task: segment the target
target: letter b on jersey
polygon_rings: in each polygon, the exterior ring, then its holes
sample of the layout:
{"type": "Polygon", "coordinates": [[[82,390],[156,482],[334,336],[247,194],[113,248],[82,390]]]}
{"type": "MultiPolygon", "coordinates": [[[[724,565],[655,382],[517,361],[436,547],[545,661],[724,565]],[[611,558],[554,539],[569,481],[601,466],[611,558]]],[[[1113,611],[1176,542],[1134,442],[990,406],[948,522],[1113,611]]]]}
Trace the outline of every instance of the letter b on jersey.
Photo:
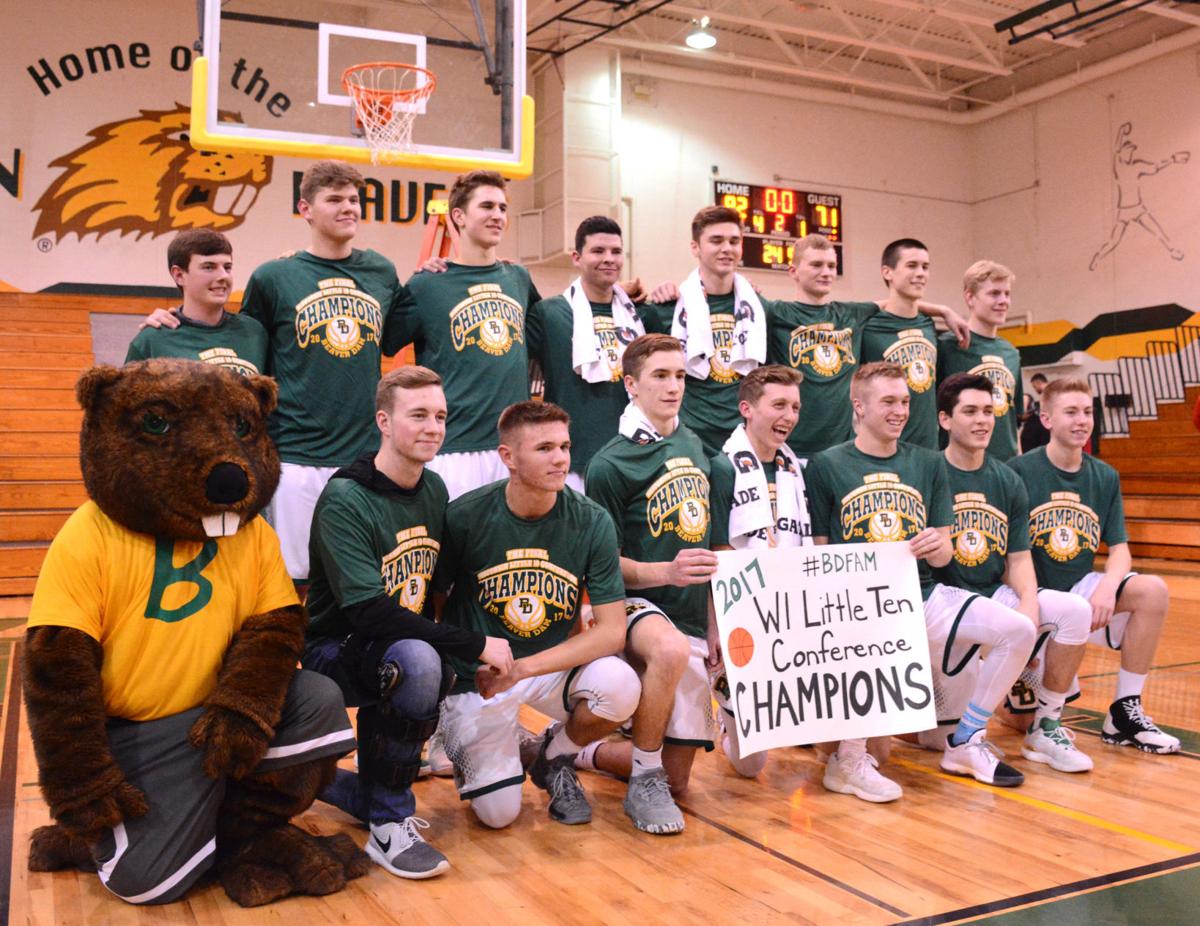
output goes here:
{"type": "Polygon", "coordinates": [[[217,543],[211,540],[205,541],[198,554],[190,561],[178,567],[174,565],[175,541],[169,538],[156,538],[154,572],[152,585],[144,617],[169,623],[181,621],[203,610],[212,598],[213,590],[212,583],[201,573],[210,564],[217,554],[217,543]],[[185,582],[196,587],[192,598],[173,608],[164,607],[163,600],[169,587],[185,582]]]}

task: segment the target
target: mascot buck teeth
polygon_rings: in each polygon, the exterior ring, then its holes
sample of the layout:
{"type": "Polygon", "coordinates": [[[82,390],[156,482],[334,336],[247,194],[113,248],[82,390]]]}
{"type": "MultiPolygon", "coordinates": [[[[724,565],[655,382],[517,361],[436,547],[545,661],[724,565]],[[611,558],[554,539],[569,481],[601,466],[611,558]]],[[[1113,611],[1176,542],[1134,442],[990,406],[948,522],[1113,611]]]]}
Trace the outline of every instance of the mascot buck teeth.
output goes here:
{"type": "Polygon", "coordinates": [[[55,822],[32,833],[29,865],[32,870],[75,868],[96,871],[108,890],[130,903],[162,903],[178,899],[211,868],[231,898],[246,907],[267,903],[294,893],[330,894],[367,870],[369,861],[348,836],[317,837],[289,823],[333,776],[337,759],[355,747],[339,689],[325,677],[297,669],[307,619],[282,562],[277,537],[259,514],[275,490],[281,466],[264,424],[277,399],[274,381],[196,362],[156,359],[118,369],[101,366],[82,374],[76,393],[84,412],[80,461],[90,500],[75,511],[52,543],[36,587],[24,648],[24,689],[42,791],[55,822]]]}

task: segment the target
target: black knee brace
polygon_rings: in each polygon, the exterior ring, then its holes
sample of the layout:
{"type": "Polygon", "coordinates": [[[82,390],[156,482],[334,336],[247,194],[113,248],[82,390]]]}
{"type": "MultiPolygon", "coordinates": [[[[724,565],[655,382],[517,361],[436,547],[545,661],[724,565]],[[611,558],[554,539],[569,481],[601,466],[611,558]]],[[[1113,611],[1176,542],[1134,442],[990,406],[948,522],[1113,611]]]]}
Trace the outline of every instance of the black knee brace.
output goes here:
{"type": "Polygon", "coordinates": [[[358,715],[359,771],[366,780],[395,790],[407,789],[417,777],[420,767],[420,748],[437,728],[438,716],[416,719],[406,717],[394,711],[385,702],[376,706],[360,709],[358,715]],[[395,745],[410,745],[413,759],[399,763],[395,758],[395,745]]]}

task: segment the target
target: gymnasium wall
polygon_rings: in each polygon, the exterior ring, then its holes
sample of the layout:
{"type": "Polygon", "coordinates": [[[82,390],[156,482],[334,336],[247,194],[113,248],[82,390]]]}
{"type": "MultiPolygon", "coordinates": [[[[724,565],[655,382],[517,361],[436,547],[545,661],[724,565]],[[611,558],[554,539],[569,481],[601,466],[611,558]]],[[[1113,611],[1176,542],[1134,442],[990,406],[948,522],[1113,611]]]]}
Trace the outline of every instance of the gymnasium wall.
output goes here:
{"type": "MultiPolygon", "coordinates": [[[[689,218],[711,198],[714,165],[720,178],[842,193],[848,274],[835,291],[840,298],[876,298],[883,293],[878,274],[878,252],[891,238],[912,234],[927,241],[934,255],[930,297],[958,305],[960,271],[977,256],[991,256],[1012,266],[1019,276],[1014,311],[1030,310],[1038,323],[1061,319],[1079,326],[1104,312],[1169,303],[1200,305],[1200,81],[1196,51],[1177,52],[978,125],[956,125],[837,106],[640,76],[624,78],[619,149],[622,195],[629,203],[635,270],[647,280],[681,279],[694,265],[687,248],[689,218]],[[1089,271],[1089,260],[1113,227],[1116,187],[1112,174],[1113,140],[1126,120],[1139,157],[1157,161],[1185,149],[1197,157],[1139,181],[1143,202],[1184,258],[1176,261],[1145,229],[1131,224],[1118,248],[1089,271]]],[[[0,289],[37,290],[85,285],[170,288],[164,262],[166,243],[176,229],[194,223],[222,226],[234,242],[239,287],[256,264],[306,242],[305,224],[293,211],[296,179],[306,162],[286,158],[238,157],[225,183],[196,184],[204,160],[184,143],[191,48],[197,32],[194,0],[107,0],[102,4],[44,0],[33,15],[15,16],[3,39],[0,164],[0,289]],[[187,202],[199,185],[203,202],[187,202]]],[[[368,167],[368,201],[360,241],[393,257],[405,276],[415,262],[425,201],[453,177],[368,167]]],[[[572,275],[560,266],[531,268],[544,291],[555,291],[572,275]]],[[[771,296],[791,295],[787,276],[763,271],[753,278],[771,296]]],[[[279,91],[302,101],[305,91],[276,81],[262,102],[248,95],[245,106],[261,108],[279,91]]],[[[246,62],[272,80],[271,54],[264,48],[261,61],[246,62]]],[[[515,229],[504,249],[512,255],[515,229]]]]}
{"type": "Polygon", "coordinates": [[[973,181],[972,235],[976,253],[990,255],[1012,266],[1019,276],[1014,303],[1017,311],[1028,309],[1039,322],[1062,319],[1080,326],[1103,312],[1173,303],[1194,309],[1200,307],[1200,53],[1194,48],[1158,58],[968,129],[967,136],[973,181]],[[1129,122],[1135,159],[1158,163],[1183,150],[1192,155],[1187,163],[1175,163],[1130,185],[1135,202],[1138,191],[1147,210],[1183,257],[1176,261],[1156,238],[1137,224],[1129,224],[1117,248],[1089,269],[1091,259],[1113,230],[1118,187],[1113,175],[1113,152],[1118,131],[1129,122]]]}

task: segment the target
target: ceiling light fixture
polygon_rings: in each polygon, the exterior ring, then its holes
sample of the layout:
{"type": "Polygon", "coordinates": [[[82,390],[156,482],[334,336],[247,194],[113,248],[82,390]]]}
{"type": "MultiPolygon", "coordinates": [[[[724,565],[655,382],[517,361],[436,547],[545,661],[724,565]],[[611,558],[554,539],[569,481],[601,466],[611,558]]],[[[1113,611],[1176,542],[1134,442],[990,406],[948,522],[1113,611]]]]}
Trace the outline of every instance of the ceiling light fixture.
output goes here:
{"type": "Polygon", "coordinates": [[[698,27],[686,37],[685,42],[688,47],[697,50],[705,50],[714,47],[717,43],[716,37],[707,30],[711,19],[707,16],[703,16],[698,23],[698,27]]]}

